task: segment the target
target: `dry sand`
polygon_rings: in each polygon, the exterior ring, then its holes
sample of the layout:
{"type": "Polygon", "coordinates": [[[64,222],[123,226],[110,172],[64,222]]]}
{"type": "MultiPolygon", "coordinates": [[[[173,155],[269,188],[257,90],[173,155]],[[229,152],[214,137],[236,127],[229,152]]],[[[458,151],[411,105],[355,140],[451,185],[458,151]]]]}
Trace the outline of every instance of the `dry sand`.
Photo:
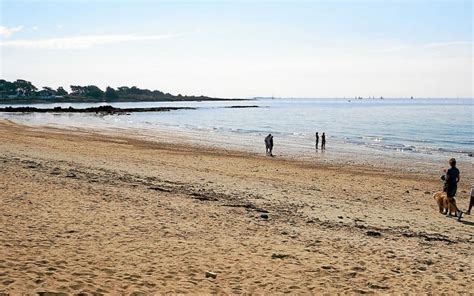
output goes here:
{"type": "MultiPolygon", "coordinates": [[[[440,215],[431,194],[441,189],[441,182],[434,176],[401,173],[400,168],[380,169],[292,161],[238,152],[149,142],[124,136],[108,136],[92,131],[71,131],[18,125],[0,120],[0,292],[16,295],[41,292],[103,294],[215,293],[226,294],[250,293],[261,294],[288,293],[302,294],[339,293],[468,293],[473,291],[472,250],[474,223],[470,215],[461,222],[440,215]],[[217,273],[217,278],[206,277],[206,271],[217,273]]],[[[459,187],[458,205],[465,210],[471,180],[464,178],[459,187]]],[[[463,174],[472,177],[472,170],[463,174]]]]}

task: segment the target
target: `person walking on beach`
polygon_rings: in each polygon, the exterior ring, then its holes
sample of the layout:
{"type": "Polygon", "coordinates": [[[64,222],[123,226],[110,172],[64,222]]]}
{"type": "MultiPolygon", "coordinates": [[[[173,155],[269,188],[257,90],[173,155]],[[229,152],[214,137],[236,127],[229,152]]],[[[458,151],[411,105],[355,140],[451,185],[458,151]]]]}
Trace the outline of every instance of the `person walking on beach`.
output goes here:
{"type": "MultiPolygon", "coordinates": [[[[444,185],[443,190],[447,195],[449,203],[453,206],[456,212],[455,216],[456,215],[459,221],[461,218],[463,213],[457,208],[455,198],[457,190],[457,184],[460,179],[460,172],[456,166],[456,159],[452,157],[449,161],[450,168],[445,170],[444,182],[445,181],[444,185]]],[[[449,209],[447,215],[451,215],[449,209]]]]}
{"type": "Polygon", "coordinates": [[[321,137],[321,141],[322,139],[321,144],[321,149],[324,150],[325,150],[326,142],[326,136],[324,131],[321,137]]]}
{"type": "Polygon", "coordinates": [[[318,149],[319,141],[319,134],[317,131],[315,135],[316,139],[316,146],[315,144],[316,150],[318,149]]]}
{"type": "Polygon", "coordinates": [[[470,215],[471,214],[471,210],[474,204],[474,182],[473,182],[470,195],[470,200],[469,207],[466,213],[466,214],[470,215]]]}
{"type": "Polygon", "coordinates": [[[273,136],[270,134],[268,134],[265,138],[264,143],[265,141],[266,151],[266,155],[273,156],[272,154],[273,146],[273,136]]]}

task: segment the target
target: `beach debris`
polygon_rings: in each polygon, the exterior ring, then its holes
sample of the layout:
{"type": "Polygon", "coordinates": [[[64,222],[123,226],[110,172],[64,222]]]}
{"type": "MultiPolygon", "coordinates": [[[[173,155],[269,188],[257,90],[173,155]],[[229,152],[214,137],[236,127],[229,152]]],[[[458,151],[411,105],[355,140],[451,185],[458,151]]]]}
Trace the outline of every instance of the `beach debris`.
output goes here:
{"type": "Polygon", "coordinates": [[[206,271],[205,273],[205,277],[208,278],[213,278],[213,279],[217,278],[217,273],[209,271],[206,271]]]}
{"type": "Polygon", "coordinates": [[[47,291],[45,292],[37,292],[37,295],[40,296],[65,296],[69,295],[67,293],[59,292],[51,292],[47,291]]]}
{"type": "Polygon", "coordinates": [[[217,197],[209,195],[202,194],[197,192],[193,192],[192,194],[191,192],[191,196],[195,197],[193,198],[195,199],[203,201],[216,201],[218,200],[217,197]]]}
{"type": "Polygon", "coordinates": [[[425,191],[424,194],[431,194],[431,192],[429,191],[425,191]]]}
{"type": "Polygon", "coordinates": [[[406,190],[406,193],[410,193],[410,191],[408,190],[406,190]]]}
{"type": "Polygon", "coordinates": [[[52,175],[60,175],[61,173],[60,169],[58,167],[54,167],[50,173],[52,175]]]}
{"type": "Polygon", "coordinates": [[[149,189],[162,192],[171,192],[171,190],[169,189],[157,186],[153,186],[149,187],[149,189]]]}
{"type": "Polygon", "coordinates": [[[428,260],[423,260],[420,262],[426,265],[430,265],[429,266],[434,264],[434,262],[430,259],[426,259],[428,260]]]}
{"type": "Polygon", "coordinates": [[[385,290],[390,288],[387,286],[383,286],[376,284],[369,283],[366,285],[370,288],[374,289],[378,289],[385,290]]]}
{"type": "Polygon", "coordinates": [[[253,210],[257,212],[264,213],[269,213],[267,210],[256,207],[254,204],[250,203],[247,203],[243,204],[225,204],[221,206],[230,207],[241,207],[249,210],[253,210]]]}
{"type": "Polygon", "coordinates": [[[272,259],[283,259],[288,258],[291,256],[286,254],[273,253],[271,256],[272,259]]]}
{"type": "Polygon", "coordinates": [[[366,270],[366,268],[362,266],[356,266],[352,267],[352,270],[359,272],[367,271],[366,270]]]}
{"type": "Polygon", "coordinates": [[[66,177],[69,178],[77,178],[77,176],[73,171],[72,173],[71,171],[67,173],[66,177]]]}
{"type": "Polygon", "coordinates": [[[380,232],[376,231],[368,231],[365,233],[369,236],[376,237],[380,237],[382,234],[380,232]]]}
{"type": "Polygon", "coordinates": [[[261,218],[266,220],[267,219],[269,218],[268,214],[264,214],[264,213],[260,215],[261,218]]]}

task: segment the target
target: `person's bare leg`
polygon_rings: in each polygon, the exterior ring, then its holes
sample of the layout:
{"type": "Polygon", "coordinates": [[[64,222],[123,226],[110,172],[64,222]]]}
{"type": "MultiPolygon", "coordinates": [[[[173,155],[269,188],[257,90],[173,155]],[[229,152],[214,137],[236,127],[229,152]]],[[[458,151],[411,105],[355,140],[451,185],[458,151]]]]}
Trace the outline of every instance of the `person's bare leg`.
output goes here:
{"type": "Polygon", "coordinates": [[[471,194],[470,200],[469,207],[467,211],[466,210],[466,214],[470,215],[471,214],[471,210],[473,206],[474,202],[474,196],[472,195],[471,194]]]}

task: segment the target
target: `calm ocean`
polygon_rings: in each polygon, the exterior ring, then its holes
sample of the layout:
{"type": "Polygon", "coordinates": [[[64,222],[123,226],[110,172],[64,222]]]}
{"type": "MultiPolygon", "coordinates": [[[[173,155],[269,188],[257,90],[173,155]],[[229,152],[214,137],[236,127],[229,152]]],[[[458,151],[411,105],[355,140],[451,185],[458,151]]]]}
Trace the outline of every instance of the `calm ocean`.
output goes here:
{"type": "MultiPolygon", "coordinates": [[[[327,150],[336,153],[355,155],[376,155],[398,157],[411,157],[436,160],[452,156],[464,158],[471,161],[467,154],[474,153],[474,99],[349,99],[262,99],[260,100],[224,102],[168,102],[116,103],[111,105],[118,107],[186,106],[199,108],[195,110],[183,110],[154,113],[135,113],[128,115],[114,115],[102,116],[86,114],[12,114],[0,113],[0,117],[25,124],[76,127],[109,128],[131,128],[148,137],[153,137],[155,132],[169,131],[170,138],[176,134],[189,140],[210,145],[254,151],[263,151],[263,137],[270,132],[275,136],[275,153],[282,155],[306,155],[314,152],[315,131],[327,133],[327,150]],[[260,108],[222,108],[236,105],[258,105],[260,108]]],[[[83,107],[103,105],[105,104],[43,104],[34,106],[41,107],[64,106],[83,107]]]]}

